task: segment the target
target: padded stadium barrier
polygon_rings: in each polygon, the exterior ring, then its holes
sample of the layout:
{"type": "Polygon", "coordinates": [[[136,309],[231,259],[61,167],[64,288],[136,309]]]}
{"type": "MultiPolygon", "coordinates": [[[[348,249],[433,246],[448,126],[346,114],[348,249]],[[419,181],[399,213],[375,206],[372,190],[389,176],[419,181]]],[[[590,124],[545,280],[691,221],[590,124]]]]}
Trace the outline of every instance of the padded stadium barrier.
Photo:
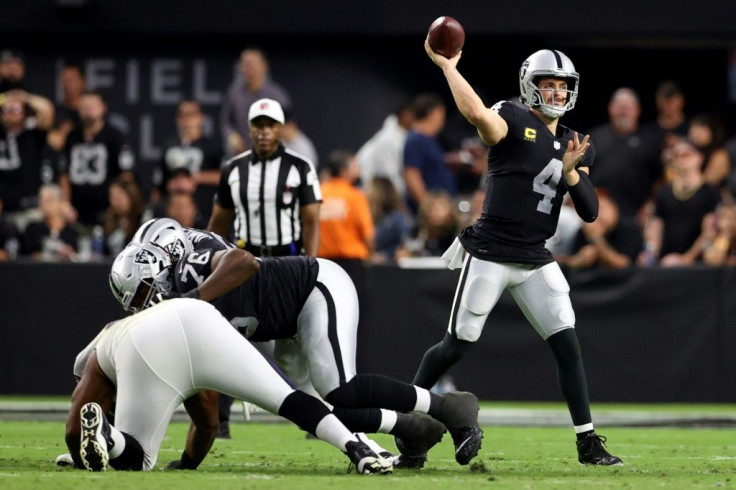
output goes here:
{"type": "MultiPolygon", "coordinates": [[[[567,271],[592,401],[602,402],[736,402],[736,268],[692,268],[567,271]]],[[[0,264],[0,394],[65,395],[73,391],[72,365],[76,355],[108,321],[125,315],[108,289],[107,278],[110,264],[45,264],[18,262],[0,264]]],[[[369,268],[358,348],[358,370],[384,374],[410,382],[426,349],[440,341],[445,332],[459,271],[382,266],[369,268]]],[[[457,388],[474,392],[484,400],[561,401],[552,354],[521,313],[508,292],[504,294],[488,320],[479,342],[450,372],[457,388]]]]}

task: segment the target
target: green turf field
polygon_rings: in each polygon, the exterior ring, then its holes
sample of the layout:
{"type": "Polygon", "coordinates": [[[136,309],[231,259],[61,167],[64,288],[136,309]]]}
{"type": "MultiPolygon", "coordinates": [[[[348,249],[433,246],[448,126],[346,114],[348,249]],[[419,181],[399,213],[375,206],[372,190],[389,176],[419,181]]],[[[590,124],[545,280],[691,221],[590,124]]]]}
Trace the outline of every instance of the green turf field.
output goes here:
{"type": "MultiPolygon", "coordinates": [[[[579,467],[570,428],[485,427],[485,439],[479,456],[466,468],[454,463],[451,440],[448,435],[431,453],[427,466],[421,471],[396,470],[391,476],[363,476],[346,473],[349,461],[333,447],[319,441],[305,439],[304,434],[291,424],[236,423],[232,427],[233,440],[216,440],[212,451],[197,472],[165,472],[158,470],[169,461],[178,458],[183,446],[187,424],[172,423],[160,452],[157,470],[147,473],[110,472],[97,474],[57,467],[52,460],[66,449],[63,442],[63,422],[0,422],[0,489],[29,488],[79,489],[92,488],[135,489],[152,488],[174,488],[181,490],[209,488],[378,489],[460,489],[489,488],[497,489],[576,488],[736,488],[736,429],[635,429],[613,428],[601,431],[609,438],[609,450],[624,459],[626,466],[611,468],[579,467]]],[[[393,448],[391,438],[377,435],[376,440],[388,448],[393,448]]]]}

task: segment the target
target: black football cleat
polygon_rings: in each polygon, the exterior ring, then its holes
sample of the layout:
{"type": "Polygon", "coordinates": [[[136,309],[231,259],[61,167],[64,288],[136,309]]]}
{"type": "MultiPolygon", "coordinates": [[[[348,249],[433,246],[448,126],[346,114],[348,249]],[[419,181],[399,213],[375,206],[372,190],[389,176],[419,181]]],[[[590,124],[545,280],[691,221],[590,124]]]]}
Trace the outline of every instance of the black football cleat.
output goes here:
{"type": "Polygon", "coordinates": [[[594,432],[592,432],[582,439],[576,442],[578,454],[578,460],[581,465],[599,465],[604,466],[623,465],[623,461],[619,458],[610,454],[605,448],[605,443],[607,439],[603,436],[600,436],[594,432]]]}
{"type": "Polygon", "coordinates": [[[455,459],[461,465],[467,465],[477,454],[481,446],[483,432],[478,423],[479,406],[476,396],[468,392],[449,392],[439,396],[444,400],[432,416],[444,424],[452,436],[455,448],[455,459]]]}
{"type": "Polygon", "coordinates": [[[351,462],[355,467],[359,474],[387,474],[393,472],[393,467],[392,463],[376,454],[368,445],[358,439],[357,441],[351,441],[346,444],[346,452],[351,462]]]}
{"type": "Polygon", "coordinates": [[[395,436],[395,443],[398,449],[401,454],[397,456],[393,459],[394,467],[402,469],[421,469],[426,461],[428,451],[442,440],[443,435],[447,430],[444,424],[425,414],[415,412],[408,415],[411,417],[406,431],[399,437],[395,436]]]}
{"type": "Polygon", "coordinates": [[[80,456],[85,468],[89,471],[106,471],[109,461],[109,451],[114,445],[110,432],[110,426],[100,406],[95,403],[86,403],[80,410],[81,431],[80,452],[80,456]]]}

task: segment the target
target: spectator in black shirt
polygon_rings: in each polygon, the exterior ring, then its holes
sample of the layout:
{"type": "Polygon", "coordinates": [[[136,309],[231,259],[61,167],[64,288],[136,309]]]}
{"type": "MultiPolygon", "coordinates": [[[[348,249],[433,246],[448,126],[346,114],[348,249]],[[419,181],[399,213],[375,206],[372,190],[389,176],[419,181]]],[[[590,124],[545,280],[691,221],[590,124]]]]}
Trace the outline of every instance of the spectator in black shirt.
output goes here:
{"type": "Polygon", "coordinates": [[[44,154],[48,129],[53,117],[53,107],[47,99],[18,90],[13,90],[7,94],[2,107],[2,125],[0,129],[0,194],[3,199],[6,212],[24,228],[28,211],[36,207],[39,188],[42,184],[52,182],[54,175],[54,169],[47,169],[44,154]],[[33,121],[29,116],[34,113],[33,121]]]}
{"type": "Polygon", "coordinates": [[[688,123],[687,118],[684,112],[686,101],[685,95],[678,84],[672,80],[665,80],[658,85],[655,94],[655,100],[657,112],[656,119],[645,124],[644,128],[649,137],[653,139],[659,148],[669,147],[673,143],[673,139],[686,136],[688,129],[688,123]]]}
{"type": "Polygon", "coordinates": [[[699,114],[690,119],[688,131],[688,139],[694,143],[704,155],[703,173],[706,183],[717,188],[723,187],[731,172],[732,163],[728,152],[725,147],[726,133],[725,129],[711,114],[699,114]]]}
{"type": "Polygon", "coordinates": [[[220,178],[220,169],[223,158],[223,151],[218,142],[204,136],[204,116],[197,101],[185,100],[180,103],[177,111],[176,122],[178,133],[177,139],[166,147],[162,161],[154,173],[153,183],[156,187],[151,200],[157,201],[163,198],[168,181],[176,170],[183,169],[187,170],[194,179],[196,189],[194,196],[198,210],[204,220],[208,220],[212,210],[214,198],[220,178]]]}
{"type": "Polygon", "coordinates": [[[641,209],[645,202],[651,197],[655,183],[662,178],[659,142],[638,126],[641,110],[638,96],[631,88],[620,88],[614,92],[608,105],[609,122],[594,128],[589,132],[596,148],[596,164],[591,169],[591,180],[595,186],[605,188],[616,202],[622,216],[633,219],[641,209]]]}
{"type": "Polygon", "coordinates": [[[66,139],[72,130],[81,127],[82,123],[79,112],[79,103],[86,86],[85,79],[81,66],[73,63],[66,63],[62,69],[59,80],[63,99],[61,103],[56,105],[55,109],[56,117],[56,125],[60,134],[60,144],[56,149],[60,151],[62,149],[66,139]]]}
{"type": "Polygon", "coordinates": [[[117,178],[131,182],[134,181],[134,158],[123,133],[106,122],[107,106],[101,94],[93,91],[85,91],[81,96],[79,105],[82,127],[73,130],[67,139],[64,151],[63,171],[60,181],[65,194],[77,212],[79,222],[83,227],[90,228],[103,222],[103,215],[108,203],[108,189],[111,182],[117,178]]]}
{"type": "Polygon", "coordinates": [[[720,200],[720,194],[717,189],[705,184],[702,172],[704,156],[692,142],[684,139],[677,142],[672,149],[672,182],[660,188],[655,196],[655,214],[649,221],[645,230],[646,247],[639,259],[640,263],[650,266],[654,258],[658,258],[662,266],[677,266],[691,264],[699,258],[707,242],[706,236],[702,235],[702,224],[716,208],[720,200]]]}
{"type": "Polygon", "coordinates": [[[36,221],[27,225],[24,235],[23,254],[30,255],[36,260],[59,261],[76,260],[76,253],[78,242],[78,231],[68,223],[64,207],[68,203],[64,201],[60,186],[53,184],[48,184],[43,186],[39,192],[39,207],[43,217],[41,221],[36,221]]]}
{"type": "Polygon", "coordinates": [[[590,223],[583,223],[573,242],[573,252],[571,256],[556,256],[557,261],[573,268],[584,268],[596,266],[615,268],[624,268],[634,264],[642,248],[643,242],[641,230],[632,219],[627,219],[619,214],[618,207],[611,197],[604,191],[598,189],[599,211],[597,219],[590,223]]]}

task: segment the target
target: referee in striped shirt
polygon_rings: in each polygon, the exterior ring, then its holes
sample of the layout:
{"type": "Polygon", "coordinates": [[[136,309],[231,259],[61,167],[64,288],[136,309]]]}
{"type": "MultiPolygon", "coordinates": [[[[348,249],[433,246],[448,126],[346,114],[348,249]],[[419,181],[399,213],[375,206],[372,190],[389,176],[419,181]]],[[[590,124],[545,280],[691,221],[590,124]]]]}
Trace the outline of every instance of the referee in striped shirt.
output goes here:
{"type": "Polygon", "coordinates": [[[227,162],[222,172],[213,210],[207,229],[226,237],[232,223],[234,230],[234,240],[237,245],[258,257],[299,255],[303,254],[316,256],[319,242],[319,209],[322,198],[317,174],[313,165],[309,160],[285,148],[280,140],[284,114],[280,104],[273,99],[261,99],[252,104],[249,111],[249,129],[254,148],[239,155],[227,162]]]}
{"type": "MultiPolygon", "coordinates": [[[[285,119],[281,105],[273,99],[260,99],[252,104],[248,113],[250,135],[254,147],[227,162],[222,172],[208,229],[224,237],[228,236],[231,224],[234,230],[234,243],[258,257],[307,255],[316,256],[319,243],[319,210],[322,199],[318,176],[312,163],[303,157],[286,149],[281,142],[281,131],[285,119]]],[[[226,395],[220,394],[218,437],[230,439],[229,426],[230,409],[233,399],[226,395]]]]}

